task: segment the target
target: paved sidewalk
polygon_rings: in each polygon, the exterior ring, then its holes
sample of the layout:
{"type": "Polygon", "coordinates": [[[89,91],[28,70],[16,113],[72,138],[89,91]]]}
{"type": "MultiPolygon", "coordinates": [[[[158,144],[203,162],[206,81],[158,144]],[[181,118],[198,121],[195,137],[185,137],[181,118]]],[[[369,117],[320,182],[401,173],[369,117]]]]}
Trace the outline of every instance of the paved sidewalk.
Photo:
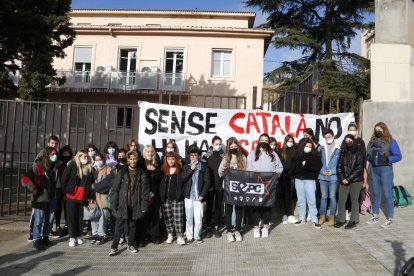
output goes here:
{"type": "Polygon", "coordinates": [[[162,244],[158,245],[150,244],[135,254],[129,253],[124,245],[119,256],[109,257],[110,242],[100,246],[86,244],[72,248],[68,247],[67,238],[58,241],[56,245],[43,252],[35,251],[30,243],[26,242],[27,234],[20,231],[26,228],[25,223],[0,220],[0,259],[0,275],[116,275],[285,275],[391,275],[397,273],[402,266],[414,253],[414,224],[412,223],[413,211],[412,207],[395,209],[395,223],[391,229],[383,229],[378,225],[365,225],[365,216],[360,216],[361,223],[353,230],[336,229],[325,226],[319,230],[312,227],[310,223],[300,226],[277,224],[272,231],[268,239],[253,239],[251,230],[244,235],[244,241],[240,243],[228,243],[225,234],[219,239],[214,238],[208,239],[202,244],[194,244],[183,246],[162,244]],[[8,235],[15,239],[4,240],[8,235]],[[15,237],[21,237],[17,243],[15,237]],[[17,248],[10,248],[11,243],[17,248]]]}

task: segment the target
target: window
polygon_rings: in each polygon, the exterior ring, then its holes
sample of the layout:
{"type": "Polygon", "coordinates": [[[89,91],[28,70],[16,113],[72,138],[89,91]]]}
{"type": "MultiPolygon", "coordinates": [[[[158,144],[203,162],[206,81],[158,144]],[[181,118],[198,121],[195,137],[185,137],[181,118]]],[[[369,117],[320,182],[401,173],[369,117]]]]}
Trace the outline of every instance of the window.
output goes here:
{"type": "Polygon", "coordinates": [[[111,106],[113,107],[108,107],[107,114],[107,128],[110,130],[121,130],[122,132],[122,129],[127,130],[131,130],[132,126],[132,108],[124,107],[117,107],[111,106]]]}
{"type": "Polygon", "coordinates": [[[182,90],[184,87],[184,49],[166,49],[165,54],[164,77],[163,75],[162,90],[182,90]]]}
{"type": "Polygon", "coordinates": [[[43,104],[34,104],[26,103],[24,106],[24,125],[25,127],[36,128],[41,128],[43,127],[43,123],[45,120],[45,105],[43,104]]]}
{"type": "Polygon", "coordinates": [[[232,50],[213,50],[212,55],[212,69],[211,76],[214,77],[225,77],[227,78],[232,76],[232,50]]]}
{"type": "Polygon", "coordinates": [[[74,56],[74,66],[75,82],[78,83],[89,83],[90,81],[91,62],[92,60],[92,47],[75,47],[74,56]]]}
{"type": "Polygon", "coordinates": [[[122,85],[128,85],[126,86],[135,85],[136,78],[137,56],[137,50],[136,48],[134,49],[120,49],[119,68],[121,78],[122,82],[122,85]]]}
{"type": "Polygon", "coordinates": [[[71,105],[71,111],[70,116],[71,114],[70,121],[70,125],[71,131],[75,131],[82,130],[82,132],[85,128],[86,120],[86,106],[71,105]]]}

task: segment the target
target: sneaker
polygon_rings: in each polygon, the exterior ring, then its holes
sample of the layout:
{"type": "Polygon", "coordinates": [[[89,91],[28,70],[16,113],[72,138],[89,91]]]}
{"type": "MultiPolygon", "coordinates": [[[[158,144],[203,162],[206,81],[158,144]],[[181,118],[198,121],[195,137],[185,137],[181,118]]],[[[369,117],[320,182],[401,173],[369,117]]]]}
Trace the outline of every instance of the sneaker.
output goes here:
{"type": "Polygon", "coordinates": [[[291,216],[288,217],[288,222],[292,224],[294,224],[298,221],[295,217],[291,215],[291,216]]]}
{"type": "Polygon", "coordinates": [[[260,236],[260,228],[259,227],[255,227],[253,231],[254,237],[255,238],[260,238],[261,234],[260,236]]]}
{"type": "Polygon", "coordinates": [[[48,239],[50,238],[43,238],[42,243],[43,241],[43,244],[47,247],[53,246],[54,244],[48,239]]]}
{"type": "Polygon", "coordinates": [[[242,240],[242,236],[240,232],[238,231],[236,231],[235,234],[235,239],[237,242],[241,242],[242,240]]]}
{"type": "Polygon", "coordinates": [[[202,239],[197,239],[196,242],[198,244],[200,244],[204,242],[202,239]]]}
{"type": "Polygon", "coordinates": [[[265,227],[263,228],[262,229],[262,238],[268,238],[269,236],[269,228],[265,227]]]}
{"type": "Polygon", "coordinates": [[[121,237],[119,241],[119,245],[121,245],[121,246],[125,244],[127,241],[125,237],[121,237]]]}
{"type": "Polygon", "coordinates": [[[105,240],[105,236],[98,236],[94,244],[96,245],[100,245],[104,244],[105,240]]]}
{"type": "Polygon", "coordinates": [[[76,237],[76,242],[78,245],[82,245],[84,243],[82,239],[78,237],[76,237]]]}
{"type": "Polygon", "coordinates": [[[185,240],[181,237],[177,237],[177,244],[180,245],[185,245],[186,244],[185,240]]]}
{"type": "Polygon", "coordinates": [[[69,247],[75,247],[76,245],[76,239],[74,238],[70,238],[69,241],[69,247]]]}
{"type": "Polygon", "coordinates": [[[38,240],[34,240],[33,243],[33,247],[37,249],[38,250],[45,250],[46,248],[46,247],[43,243],[42,239],[36,239],[38,240]]]}
{"type": "Polygon", "coordinates": [[[111,249],[108,255],[110,256],[114,256],[114,255],[118,254],[119,250],[117,249],[111,249]]]}
{"type": "Polygon", "coordinates": [[[171,244],[172,243],[174,238],[172,234],[170,234],[169,232],[168,237],[166,241],[167,244],[171,244]]]}
{"type": "Polygon", "coordinates": [[[129,251],[132,253],[137,253],[138,251],[135,246],[128,246],[127,250],[128,248],[128,252],[129,251]]]}
{"type": "Polygon", "coordinates": [[[392,223],[392,219],[388,219],[385,223],[380,226],[383,228],[387,228],[391,227],[392,223]]]}
{"type": "Polygon", "coordinates": [[[379,222],[379,218],[373,217],[372,217],[365,223],[370,224],[374,224],[379,222]]]}
{"type": "Polygon", "coordinates": [[[33,235],[34,234],[30,233],[28,238],[28,242],[32,242],[33,240],[33,235]]]}
{"type": "Polygon", "coordinates": [[[304,220],[299,220],[293,224],[296,226],[298,226],[302,225],[306,223],[304,220]]]}
{"type": "Polygon", "coordinates": [[[97,242],[98,238],[98,236],[93,236],[91,237],[90,238],[90,244],[95,244],[97,242]]]}
{"type": "Polygon", "coordinates": [[[49,235],[50,237],[57,238],[58,236],[58,235],[57,231],[54,231],[52,230],[49,235]]]}
{"type": "Polygon", "coordinates": [[[321,229],[321,224],[320,224],[316,222],[314,222],[313,225],[313,227],[317,229],[321,229]]]}
{"type": "Polygon", "coordinates": [[[352,229],[356,227],[356,223],[352,221],[347,222],[349,223],[343,228],[348,230],[351,229],[352,229]]]}
{"type": "Polygon", "coordinates": [[[190,244],[194,242],[194,239],[187,239],[186,244],[190,244]]]}
{"type": "Polygon", "coordinates": [[[206,228],[206,238],[211,238],[212,236],[212,230],[210,228],[206,228]]]}
{"type": "Polygon", "coordinates": [[[215,227],[214,232],[214,236],[217,238],[221,238],[221,234],[219,229],[217,228],[219,227],[215,227]]]}
{"type": "Polygon", "coordinates": [[[306,222],[310,222],[311,220],[311,216],[309,212],[308,215],[306,219],[306,222]]]}
{"type": "Polygon", "coordinates": [[[234,242],[235,240],[234,236],[232,232],[228,232],[227,235],[227,241],[230,242],[234,242]]]}
{"type": "Polygon", "coordinates": [[[285,214],[282,218],[282,224],[288,224],[288,216],[286,215],[285,214]]]}
{"type": "Polygon", "coordinates": [[[345,222],[336,221],[334,224],[334,228],[340,228],[347,223],[345,222]]]}
{"type": "Polygon", "coordinates": [[[63,231],[61,227],[60,226],[56,228],[56,231],[57,235],[59,238],[63,237],[63,231]]]}

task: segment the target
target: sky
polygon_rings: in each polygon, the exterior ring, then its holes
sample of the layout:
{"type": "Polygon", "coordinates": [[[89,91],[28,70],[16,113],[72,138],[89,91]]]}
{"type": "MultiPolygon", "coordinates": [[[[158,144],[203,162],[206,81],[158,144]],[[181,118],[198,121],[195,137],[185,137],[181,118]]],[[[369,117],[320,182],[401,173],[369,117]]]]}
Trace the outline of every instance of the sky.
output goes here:
{"type": "MultiPolygon", "coordinates": [[[[242,0],[144,0],[72,0],[71,8],[121,8],[125,9],[129,8],[134,9],[174,9],[191,10],[195,9],[202,10],[244,11],[251,11],[256,12],[255,27],[265,22],[266,16],[259,9],[247,8],[245,7],[242,0]]],[[[272,46],[269,47],[264,58],[264,73],[267,73],[280,66],[281,62],[294,60],[301,57],[301,51],[294,51],[287,49],[276,49],[272,46]]],[[[360,54],[361,48],[361,33],[360,31],[351,43],[350,52],[360,54]]]]}

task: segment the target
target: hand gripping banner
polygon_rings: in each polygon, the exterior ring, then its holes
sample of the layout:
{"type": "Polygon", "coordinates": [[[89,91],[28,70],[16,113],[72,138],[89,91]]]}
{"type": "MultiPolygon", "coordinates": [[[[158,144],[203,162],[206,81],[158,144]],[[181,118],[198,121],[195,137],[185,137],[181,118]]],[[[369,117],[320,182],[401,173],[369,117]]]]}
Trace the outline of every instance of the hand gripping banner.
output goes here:
{"type": "Polygon", "coordinates": [[[245,171],[229,169],[226,172],[224,179],[224,201],[228,204],[239,206],[252,206],[273,207],[275,200],[275,196],[276,186],[278,182],[277,179],[277,175],[273,172],[259,172],[245,171]]]}

